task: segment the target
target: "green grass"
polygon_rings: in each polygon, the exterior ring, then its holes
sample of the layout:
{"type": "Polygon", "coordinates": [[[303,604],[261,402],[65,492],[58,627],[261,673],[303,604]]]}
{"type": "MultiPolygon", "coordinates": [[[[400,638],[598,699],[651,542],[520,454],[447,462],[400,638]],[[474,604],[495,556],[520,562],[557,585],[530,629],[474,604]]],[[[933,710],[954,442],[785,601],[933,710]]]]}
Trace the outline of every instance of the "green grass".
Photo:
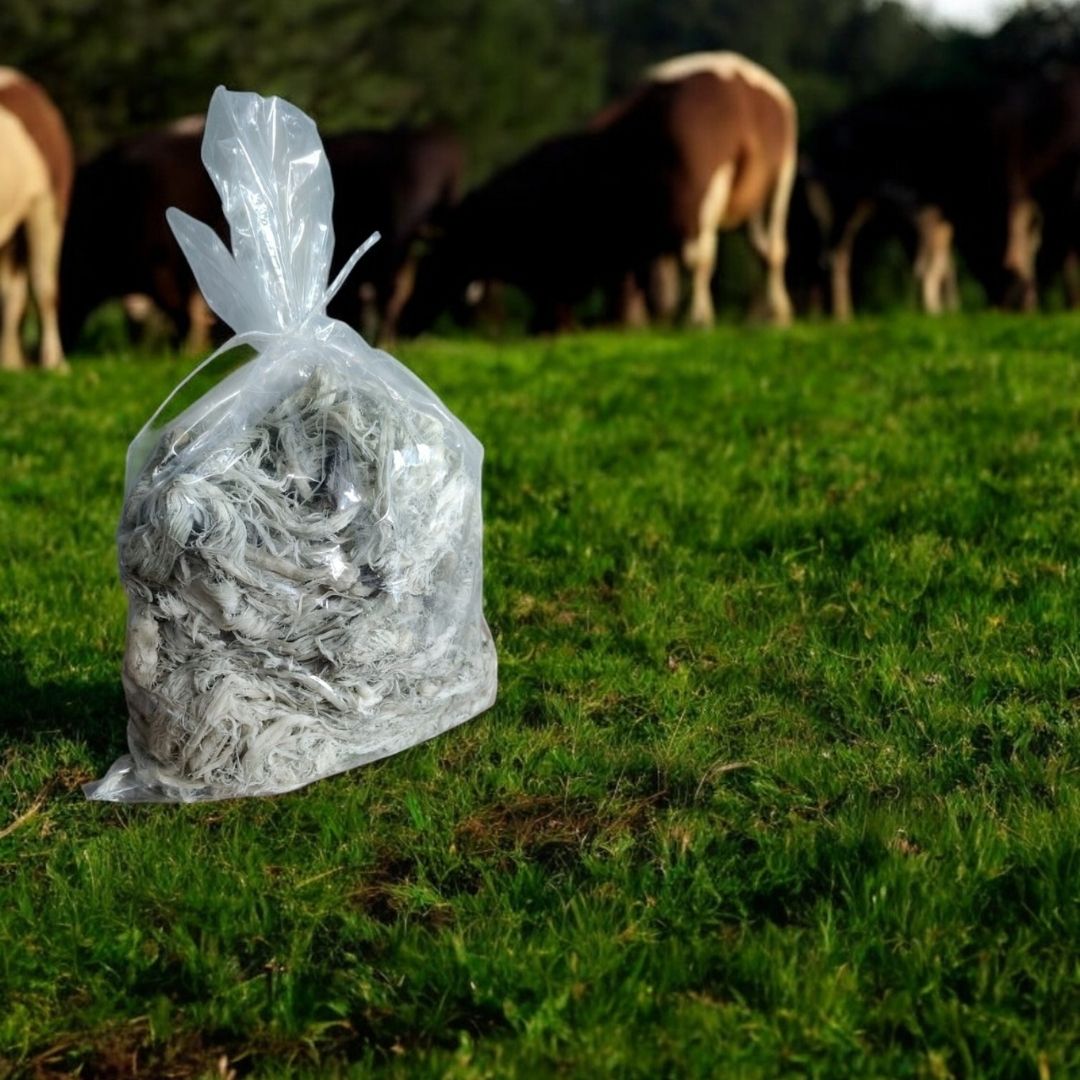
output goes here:
{"type": "Polygon", "coordinates": [[[0,1075],[214,1076],[223,1053],[240,1076],[1033,1077],[1080,1075],[1080,321],[989,317],[687,334],[581,336],[525,343],[420,342],[401,353],[485,442],[486,607],[502,659],[500,701],[487,715],[407,753],[280,798],[188,807],[88,805],[77,790],[124,749],[125,710],[119,682],[124,612],[113,547],[126,442],[186,365],[138,358],[77,359],[69,379],[31,374],[0,379],[0,532],[4,545],[0,597],[0,1075]]]}

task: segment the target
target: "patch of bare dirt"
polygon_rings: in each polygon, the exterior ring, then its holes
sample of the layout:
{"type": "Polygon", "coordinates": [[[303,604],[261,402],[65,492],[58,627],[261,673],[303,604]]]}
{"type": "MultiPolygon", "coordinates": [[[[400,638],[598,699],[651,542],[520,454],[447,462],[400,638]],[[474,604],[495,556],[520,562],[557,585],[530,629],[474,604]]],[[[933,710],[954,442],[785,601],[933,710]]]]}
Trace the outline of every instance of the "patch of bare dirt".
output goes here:
{"type": "Polygon", "coordinates": [[[66,1040],[39,1053],[23,1068],[9,1075],[30,1080],[181,1080],[238,1080],[243,1076],[241,1054],[234,1059],[227,1048],[196,1034],[185,1034],[159,1043],[151,1040],[147,1023],[140,1020],[93,1035],[66,1040]]]}
{"type": "Polygon", "coordinates": [[[520,794],[490,805],[478,811],[463,821],[456,830],[455,843],[463,854],[487,857],[518,852],[543,863],[558,863],[578,853],[601,836],[638,828],[648,819],[659,796],[598,802],[589,798],[520,794]]]}

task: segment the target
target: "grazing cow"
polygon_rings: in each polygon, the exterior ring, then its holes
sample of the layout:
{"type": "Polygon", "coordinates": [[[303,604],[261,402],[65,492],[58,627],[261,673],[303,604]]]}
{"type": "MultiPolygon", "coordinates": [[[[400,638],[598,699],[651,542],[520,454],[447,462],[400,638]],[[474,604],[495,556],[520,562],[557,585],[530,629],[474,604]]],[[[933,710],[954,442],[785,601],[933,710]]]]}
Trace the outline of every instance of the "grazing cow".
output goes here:
{"type": "Polygon", "coordinates": [[[1038,303],[1037,272],[1040,247],[1045,245],[1043,269],[1060,269],[1076,247],[1080,188],[1080,70],[1065,69],[1037,75],[1005,86],[991,118],[995,147],[1002,164],[1002,186],[1006,203],[1004,269],[1006,276],[1005,304],[1032,311],[1038,303]]]}
{"type": "Polygon", "coordinates": [[[73,346],[89,314],[106,300],[121,298],[136,321],[155,304],[171,320],[181,341],[194,350],[206,346],[212,317],[199,296],[194,279],[165,221],[165,210],[173,205],[210,224],[224,239],[228,238],[218,196],[201,163],[202,117],[190,117],[159,131],[145,133],[117,144],[78,170],[63,255],[61,278],[65,297],[61,323],[65,342],[73,346]]]}
{"type": "Polygon", "coordinates": [[[952,249],[954,227],[965,199],[985,202],[973,180],[976,170],[986,170],[989,145],[978,102],[967,95],[952,91],[898,90],[861,103],[826,124],[811,145],[807,182],[809,201],[825,235],[831,279],[832,312],[840,320],[852,316],[851,267],[857,238],[872,218],[882,219],[909,239],[923,307],[932,314],[953,306],[955,276],[952,249]]]}
{"type": "MultiPolygon", "coordinates": [[[[703,52],[679,57],[649,69],[647,79],[660,83],[681,83],[703,74],[714,76],[724,93],[718,107],[714,106],[710,126],[688,133],[687,185],[678,194],[689,204],[682,212],[691,224],[697,209],[698,234],[689,236],[680,255],[692,278],[691,321],[702,326],[713,322],[711,284],[716,262],[717,232],[747,225],[750,242],[766,266],[766,311],[773,321],[787,323],[791,316],[791,304],[785,287],[785,264],[787,256],[787,222],[797,165],[797,109],[789,92],[772,74],[748,59],[732,52],[703,52]],[[703,192],[700,188],[702,177],[707,181],[703,192]]],[[[652,285],[662,315],[673,315],[678,302],[677,265],[670,257],[653,266],[652,285]]],[[[601,114],[600,123],[621,110],[618,105],[601,114]]],[[[694,122],[690,113],[682,121],[694,122]]]]}
{"type": "Polygon", "coordinates": [[[794,102],[779,82],[756,64],[729,52],[682,57],[656,68],[634,94],[603,111],[586,130],[547,141],[499,173],[464,199],[444,238],[421,267],[416,293],[403,318],[407,330],[421,330],[473,280],[504,280],[524,288],[536,303],[535,327],[549,329],[563,321],[570,306],[598,287],[620,288],[629,270],[639,288],[646,285],[656,260],[677,255],[689,270],[693,284],[690,317],[695,324],[710,325],[714,317],[711,293],[718,230],[749,224],[752,241],[768,266],[767,308],[773,321],[789,321],[792,309],[784,281],[787,209],[797,164],[797,120],[794,102]]]}
{"type": "Polygon", "coordinates": [[[40,361],[43,368],[58,369],[65,365],[58,323],[58,270],[63,230],[75,164],[70,139],[60,113],[42,88],[35,82],[11,68],[0,68],[0,367],[17,370],[25,365],[21,342],[21,331],[29,290],[33,293],[41,328],[40,361]]]}
{"type": "Polygon", "coordinates": [[[850,269],[856,239],[872,216],[890,218],[895,228],[910,237],[923,307],[931,314],[958,306],[953,248],[958,248],[993,303],[1030,310],[1037,303],[1036,262],[1046,223],[1053,223],[1052,259],[1063,264],[1070,250],[1080,167],[1080,74],[1066,73],[959,88],[892,91],[859,105],[826,125],[811,149],[815,209],[828,235],[834,315],[846,319],[852,312],[850,269]]]}
{"type": "MultiPolygon", "coordinates": [[[[211,225],[227,241],[220,200],[201,162],[202,118],[189,118],[161,131],[141,135],[121,143],[78,171],[63,266],[66,300],[62,314],[65,340],[74,341],[92,310],[108,299],[123,297],[129,314],[144,314],[152,302],[166,313],[191,351],[205,350],[212,320],[188,266],[166,224],[164,211],[172,205],[211,225]]],[[[464,160],[458,139],[440,130],[357,132],[328,137],[323,141],[334,179],[335,272],[376,228],[383,240],[361,262],[355,276],[375,295],[382,337],[390,336],[411,281],[410,251],[417,234],[455,200],[464,160]]],[[[337,294],[330,313],[360,326],[361,319],[360,286],[337,294]]]]}

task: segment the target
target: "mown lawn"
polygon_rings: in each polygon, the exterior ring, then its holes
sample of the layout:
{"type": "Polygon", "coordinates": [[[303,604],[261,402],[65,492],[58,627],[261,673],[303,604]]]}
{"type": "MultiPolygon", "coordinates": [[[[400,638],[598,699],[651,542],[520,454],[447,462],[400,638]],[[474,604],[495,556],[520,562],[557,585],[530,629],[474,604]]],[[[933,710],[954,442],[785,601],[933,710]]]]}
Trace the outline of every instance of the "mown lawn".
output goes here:
{"type": "Polygon", "coordinates": [[[88,805],[77,788],[124,749],[125,711],[119,680],[124,612],[113,547],[126,441],[187,365],[170,360],[77,358],[71,377],[5,376],[0,381],[0,769],[0,1076],[312,1076],[1063,1077],[1080,1075],[1080,320],[989,317],[690,334],[583,336],[527,343],[418,342],[400,352],[486,443],[486,606],[501,658],[501,698],[486,716],[397,757],[280,798],[187,807],[88,805]]]}

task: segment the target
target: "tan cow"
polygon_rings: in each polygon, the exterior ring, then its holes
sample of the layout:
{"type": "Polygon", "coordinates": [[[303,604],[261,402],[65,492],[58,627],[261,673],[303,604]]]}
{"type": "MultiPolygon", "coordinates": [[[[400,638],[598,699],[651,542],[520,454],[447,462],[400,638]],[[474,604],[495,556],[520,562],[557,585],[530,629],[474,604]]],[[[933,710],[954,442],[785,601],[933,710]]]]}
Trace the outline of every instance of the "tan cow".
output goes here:
{"type": "Polygon", "coordinates": [[[74,160],[70,139],[59,111],[39,85],[13,69],[0,67],[0,368],[17,370],[25,365],[21,341],[21,329],[29,292],[33,293],[41,327],[40,361],[44,368],[57,369],[65,365],[58,324],[58,275],[63,227],[73,180],[74,160]]]}
{"type": "MultiPolygon", "coordinates": [[[[716,263],[718,232],[746,226],[752,246],[764,262],[767,275],[765,306],[770,320],[784,325],[791,320],[792,308],[783,276],[787,253],[787,216],[797,168],[797,109],[791,94],[775,76],[749,59],[733,52],[702,52],[678,57],[651,68],[646,75],[651,83],[680,84],[671,117],[673,135],[681,148],[680,181],[675,187],[684,241],[680,257],[692,280],[690,319],[695,325],[711,325],[714,319],[711,285],[716,263]]],[[[660,314],[671,317],[679,301],[678,266],[674,259],[664,259],[654,267],[653,295],[660,314]]],[[[598,116],[594,129],[617,117],[622,110],[619,104],[598,116]]]]}

